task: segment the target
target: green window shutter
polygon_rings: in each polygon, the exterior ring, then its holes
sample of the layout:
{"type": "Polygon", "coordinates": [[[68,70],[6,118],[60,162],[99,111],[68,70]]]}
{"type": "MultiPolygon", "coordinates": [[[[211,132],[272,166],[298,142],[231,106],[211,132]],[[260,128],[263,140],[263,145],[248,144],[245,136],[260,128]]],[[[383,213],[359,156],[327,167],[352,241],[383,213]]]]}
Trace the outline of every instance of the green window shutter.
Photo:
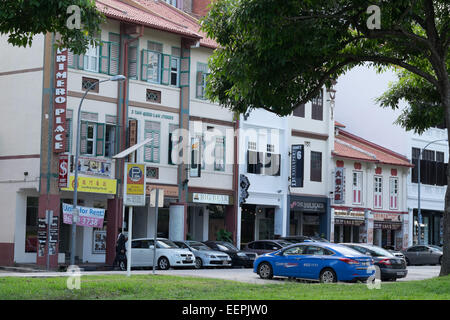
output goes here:
{"type": "Polygon", "coordinates": [[[84,70],[84,54],[80,54],[82,55],[78,55],[77,64],[77,68],[81,70],[84,70]]]}
{"type": "Polygon", "coordinates": [[[119,70],[120,50],[120,44],[116,42],[111,42],[110,45],[110,59],[109,63],[110,67],[110,75],[117,75],[119,74],[119,70]]]}
{"type": "Polygon", "coordinates": [[[103,41],[100,45],[99,56],[100,54],[99,63],[100,63],[99,68],[99,72],[105,74],[110,74],[110,65],[109,60],[110,62],[110,55],[111,43],[107,41],[103,41]]]}
{"type": "Polygon", "coordinates": [[[190,75],[190,57],[185,57],[187,58],[180,58],[180,79],[179,81],[180,87],[189,87],[190,75]]]}
{"type": "Polygon", "coordinates": [[[146,81],[148,80],[148,50],[142,49],[141,56],[142,65],[141,66],[141,80],[146,81]]]}
{"type": "Polygon", "coordinates": [[[169,84],[170,76],[170,70],[171,56],[166,54],[162,54],[161,73],[161,84],[167,85],[169,84]]]}
{"type": "Polygon", "coordinates": [[[80,132],[80,154],[86,154],[87,152],[87,126],[88,122],[84,121],[81,121],[80,132]]]}
{"type": "Polygon", "coordinates": [[[68,67],[70,68],[74,68],[74,69],[78,68],[78,55],[77,55],[70,51],[68,51],[68,67]]]}
{"type": "Polygon", "coordinates": [[[139,46],[139,42],[137,39],[135,40],[129,44],[128,51],[128,75],[129,79],[138,79],[138,58],[139,46]]]}
{"type": "Polygon", "coordinates": [[[201,71],[197,71],[196,78],[196,98],[204,99],[203,84],[203,72],[201,71]]]}
{"type": "Polygon", "coordinates": [[[102,156],[104,155],[105,137],[105,124],[97,124],[96,127],[97,132],[96,137],[96,155],[98,156],[102,156]]]}
{"type": "Polygon", "coordinates": [[[144,139],[153,138],[153,139],[150,143],[145,145],[144,150],[144,161],[149,162],[159,163],[160,159],[160,123],[152,121],[145,121],[145,135],[144,139]]]}
{"type": "Polygon", "coordinates": [[[168,155],[168,164],[174,165],[172,164],[174,164],[172,158],[173,143],[172,140],[172,133],[169,133],[169,138],[168,155]]]}

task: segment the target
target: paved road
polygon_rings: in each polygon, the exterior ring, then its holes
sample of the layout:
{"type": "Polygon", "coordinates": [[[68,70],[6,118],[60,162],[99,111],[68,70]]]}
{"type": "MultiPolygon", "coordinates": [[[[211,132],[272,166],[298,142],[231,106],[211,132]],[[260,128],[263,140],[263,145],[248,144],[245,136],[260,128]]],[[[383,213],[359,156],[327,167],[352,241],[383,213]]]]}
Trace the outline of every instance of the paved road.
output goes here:
{"type": "MultiPolygon", "coordinates": [[[[243,269],[235,268],[229,269],[204,269],[200,270],[190,269],[179,269],[163,271],[159,270],[155,271],[157,275],[172,275],[187,276],[211,278],[218,279],[239,281],[243,282],[259,284],[276,283],[281,284],[286,283],[282,277],[275,280],[263,280],[250,269],[248,268],[243,269]]],[[[408,266],[408,276],[405,278],[397,280],[399,281],[422,280],[439,276],[440,266],[408,266]]],[[[26,273],[4,272],[0,272],[0,277],[10,276],[25,277],[48,277],[67,276],[67,273],[61,272],[44,272],[26,273]]],[[[126,274],[126,272],[114,271],[105,272],[105,271],[89,271],[80,273],[83,275],[97,275],[126,274]]],[[[132,273],[138,275],[152,274],[152,270],[133,270],[132,273]]]]}

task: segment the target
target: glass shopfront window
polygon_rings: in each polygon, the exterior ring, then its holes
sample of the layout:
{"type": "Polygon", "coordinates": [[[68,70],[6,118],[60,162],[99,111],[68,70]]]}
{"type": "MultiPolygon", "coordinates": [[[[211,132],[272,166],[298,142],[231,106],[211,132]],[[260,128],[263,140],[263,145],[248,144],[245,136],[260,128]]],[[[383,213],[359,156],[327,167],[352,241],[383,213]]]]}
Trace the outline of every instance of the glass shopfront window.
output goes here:
{"type": "Polygon", "coordinates": [[[25,252],[37,252],[37,246],[38,242],[37,235],[38,226],[37,222],[38,218],[38,207],[39,197],[27,197],[26,221],[25,246],[25,252]]]}

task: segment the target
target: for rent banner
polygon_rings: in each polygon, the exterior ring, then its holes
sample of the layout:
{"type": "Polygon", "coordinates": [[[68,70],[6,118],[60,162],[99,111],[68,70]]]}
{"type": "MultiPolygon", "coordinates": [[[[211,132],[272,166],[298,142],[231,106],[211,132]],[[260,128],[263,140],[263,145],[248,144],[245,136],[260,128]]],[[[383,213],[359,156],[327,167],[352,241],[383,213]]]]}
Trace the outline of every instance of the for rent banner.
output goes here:
{"type": "MultiPolygon", "coordinates": [[[[79,213],[79,219],[76,226],[82,226],[99,228],[103,228],[103,226],[105,211],[104,209],[92,208],[87,207],[77,206],[79,213]]],[[[66,224],[72,224],[73,218],[73,205],[63,203],[63,222],[66,224]]]]}

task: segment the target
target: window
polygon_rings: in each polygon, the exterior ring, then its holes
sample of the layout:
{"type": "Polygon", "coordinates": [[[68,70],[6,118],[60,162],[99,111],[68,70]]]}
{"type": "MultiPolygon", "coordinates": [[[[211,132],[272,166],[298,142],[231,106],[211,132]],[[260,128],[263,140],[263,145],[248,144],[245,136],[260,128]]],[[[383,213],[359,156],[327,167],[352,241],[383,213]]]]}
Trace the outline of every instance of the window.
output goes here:
{"type": "Polygon", "coordinates": [[[180,61],[179,58],[175,57],[171,57],[170,76],[170,85],[177,86],[179,85],[179,65],[180,61]]]}
{"type": "MultiPolygon", "coordinates": [[[[177,164],[173,161],[172,154],[172,153],[174,142],[172,139],[174,131],[178,129],[180,127],[176,124],[169,124],[169,139],[168,158],[168,164],[175,165],[173,164],[177,164]]],[[[180,142],[180,140],[181,136],[180,135],[178,142],[180,142]]]]}
{"type": "Polygon", "coordinates": [[[321,89],[320,92],[318,96],[316,98],[312,99],[312,111],[311,109],[312,115],[312,119],[317,120],[323,120],[323,94],[321,89]]]}
{"type": "Polygon", "coordinates": [[[83,63],[84,70],[88,71],[97,72],[99,71],[99,53],[100,47],[98,46],[92,46],[90,44],[87,50],[84,55],[84,65],[83,63]]]}
{"type": "Polygon", "coordinates": [[[283,252],[283,255],[300,255],[304,254],[305,250],[306,250],[306,246],[303,245],[294,247],[288,249],[283,252]]]}
{"type": "Polygon", "coordinates": [[[26,219],[25,242],[25,252],[37,252],[38,242],[38,211],[39,197],[27,197],[26,206],[27,204],[26,211],[26,219]]]}
{"type": "Polygon", "coordinates": [[[398,178],[391,177],[390,180],[390,209],[398,209],[398,197],[399,189],[398,182],[398,178]]]}
{"type": "Polygon", "coordinates": [[[207,82],[207,76],[209,75],[208,70],[208,65],[204,63],[197,63],[197,67],[196,88],[196,97],[200,99],[206,99],[205,95],[205,91],[207,82]]]}
{"type": "Polygon", "coordinates": [[[72,150],[72,114],[70,111],[70,117],[71,118],[67,117],[69,114],[69,110],[67,111],[66,120],[65,127],[66,139],[65,152],[66,152],[70,153],[72,150]]]}
{"type": "Polygon", "coordinates": [[[115,155],[115,131],[116,129],[115,125],[106,125],[105,138],[105,151],[104,156],[107,157],[111,157],[115,155]]]}
{"type": "Polygon", "coordinates": [[[177,7],[177,0],[165,0],[165,2],[174,6],[177,7]]]}
{"type": "Polygon", "coordinates": [[[295,108],[293,112],[293,116],[299,117],[303,117],[304,119],[305,115],[305,104],[301,104],[299,105],[295,108]]]}
{"type": "Polygon", "coordinates": [[[374,208],[382,208],[382,177],[378,176],[375,176],[374,179],[374,208]]]}
{"type": "Polygon", "coordinates": [[[96,134],[95,130],[96,124],[92,123],[87,123],[86,126],[87,126],[86,133],[86,149],[85,154],[90,155],[94,155],[95,153],[95,144],[96,134]]]}
{"type": "Polygon", "coordinates": [[[216,141],[214,151],[214,170],[217,171],[225,171],[225,137],[216,137],[216,141]]]}
{"type": "Polygon", "coordinates": [[[144,150],[144,161],[147,162],[159,163],[160,159],[160,123],[152,121],[145,121],[144,132],[144,139],[153,138],[151,142],[145,145],[144,150]]]}
{"type": "Polygon", "coordinates": [[[311,151],[311,165],[310,180],[313,181],[320,182],[322,181],[321,177],[322,169],[322,153],[320,152],[311,151]]]}
{"type": "Polygon", "coordinates": [[[134,40],[128,44],[128,78],[131,79],[137,79],[138,77],[138,61],[139,43],[138,39],[134,40]]]}
{"type": "Polygon", "coordinates": [[[419,159],[420,149],[418,148],[412,148],[412,164],[415,166],[412,168],[411,177],[413,183],[418,183],[418,171],[419,159]]]}
{"type": "Polygon", "coordinates": [[[447,165],[444,161],[444,153],[442,152],[430,150],[422,150],[422,157],[419,163],[420,148],[412,148],[412,163],[414,167],[411,172],[411,180],[414,184],[418,182],[418,173],[419,169],[418,167],[420,163],[420,182],[424,184],[433,185],[443,186],[447,184],[446,171],[447,165]]]}
{"type": "Polygon", "coordinates": [[[99,93],[99,80],[97,79],[90,78],[86,77],[82,77],[82,90],[85,91],[91,88],[90,91],[91,92],[99,93]]]}
{"type": "Polygon", "coordinates": [[[353,192],[353,204],[361,204],[362,202],[362,172],[356,171],[354,171],[353,174],[352,190],[353,192]]]}

